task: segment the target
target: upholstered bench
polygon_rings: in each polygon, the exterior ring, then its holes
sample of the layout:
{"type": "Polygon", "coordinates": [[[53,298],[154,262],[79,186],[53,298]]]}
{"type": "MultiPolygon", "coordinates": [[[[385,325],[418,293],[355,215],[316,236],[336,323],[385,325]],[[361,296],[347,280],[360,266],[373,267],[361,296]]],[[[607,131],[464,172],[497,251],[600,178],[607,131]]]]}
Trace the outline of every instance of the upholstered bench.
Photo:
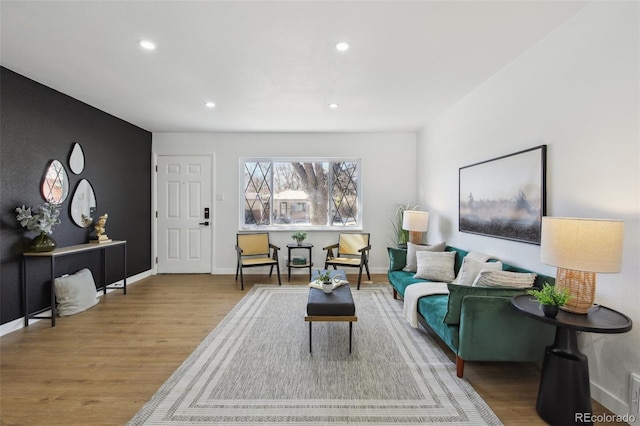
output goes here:
{"type": "MultiPolygon", "coordinates": [[[[307,316],[305,316],[305,321],[309,322],[309,348],[312,353],[312,325],[313,321],[321,322],[326,321],[349,322],[349,351],[351,354],[352,348],[352,323],[358,320],[355,314],[355,305],[349,285],[346,284],[336,288],[330,293],[325,293],[321,290],[313,287],[309,289],[307,308],[307,316]]],[[[334,275],[346,280],[346,276],[343,271],[332,271],[334,275]]]]}

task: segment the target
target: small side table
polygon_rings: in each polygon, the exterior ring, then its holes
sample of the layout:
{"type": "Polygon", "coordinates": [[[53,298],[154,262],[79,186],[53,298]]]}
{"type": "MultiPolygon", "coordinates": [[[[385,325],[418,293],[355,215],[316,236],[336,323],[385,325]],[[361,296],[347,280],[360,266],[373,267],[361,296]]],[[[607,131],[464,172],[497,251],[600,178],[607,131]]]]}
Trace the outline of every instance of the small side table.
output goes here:
{"type": "Polygon", "coordinates": [[[556,318],[545,317],[539,306],[539,302],[531,295],[519,295],[512,298],[512,304],[519,312],[532,318],[556,326],[555,342],[550,346],[546,347],[540,381],[536,409],[541,418],[551,425],[578,425],[593,424],[589,422],[579,421],[581,413],[592,413],[589,376],[587,357],[579,350],[577,342],[577,330],[596,333],[625,333],[632,329],[632,321],[628,316],[604,306],[596,305],[589,309],[588,313],[583,315],[560,310],[556,318]]]}
{"type": "Polygon", "coordinates": [[[309,268],[309,278],[311,282],[311,276],[313,264],[312,259],[312,252],[313,244],[304,243],[298,244],[290,243],[292,244],[287,244],[288,254],[287,264],[288,272],[288,281],[290,281],[291,272],[291,268],[309,268]],[[294,264],[292,260],[292,251],[297,249],[303,249],[308,250],[308,255],[306,264],[294,264]]]}

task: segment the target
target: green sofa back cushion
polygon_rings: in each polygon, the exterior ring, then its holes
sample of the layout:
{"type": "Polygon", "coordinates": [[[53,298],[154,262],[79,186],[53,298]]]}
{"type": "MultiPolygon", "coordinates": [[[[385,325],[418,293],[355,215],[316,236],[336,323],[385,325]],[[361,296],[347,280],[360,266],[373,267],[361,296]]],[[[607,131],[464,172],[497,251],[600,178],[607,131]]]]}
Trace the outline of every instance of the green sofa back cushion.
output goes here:
{"type": "Polygon", "coordinates": [[[525,294],[527,289],[488,287],[476,287],[453,284],[448,284],[449,294],[448,301],[447,312],[443,320],[444,324],[455,325],[459,325],[463,299],[468,295],[495,297],[512,297],[521,294],[525,294]]]}

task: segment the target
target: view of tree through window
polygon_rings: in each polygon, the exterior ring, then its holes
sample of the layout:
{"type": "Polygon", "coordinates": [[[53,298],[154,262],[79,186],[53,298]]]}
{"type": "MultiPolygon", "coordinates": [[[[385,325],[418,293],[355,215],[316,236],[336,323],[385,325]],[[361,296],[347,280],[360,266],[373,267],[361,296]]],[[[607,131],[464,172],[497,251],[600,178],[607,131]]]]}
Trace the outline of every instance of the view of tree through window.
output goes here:
{"type": "Polygon", "coordinates": [[[324,228],[329,227],[361,227],[359,167],[360,160],[333,160],[305,159],[298,161],[294,160],[262,159],[257,160],[241,159],[240,165],[242,170],[241,181],[241,228],[250,229],[261,227],[281,228],[308,227],[324,228]]]}

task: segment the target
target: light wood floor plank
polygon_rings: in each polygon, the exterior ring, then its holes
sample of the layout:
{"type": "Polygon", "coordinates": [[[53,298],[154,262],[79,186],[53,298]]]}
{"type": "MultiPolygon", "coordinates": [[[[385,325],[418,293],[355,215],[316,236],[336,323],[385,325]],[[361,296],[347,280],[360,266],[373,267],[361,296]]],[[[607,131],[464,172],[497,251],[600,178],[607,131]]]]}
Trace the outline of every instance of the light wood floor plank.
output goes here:
{"type": "MultiPolygon", "coordinates": [[[[0,338],[0,417],[2,425],[122,425],[133,417],[197,346],[216,326],[255,283],[277,283],[277,276],[246,275],[244,293],[232,275],[204,275],[157,275],[129,286],[126,297],[120,291],[107,294],[96,307],[77,315],[59,319],[55,328],[51,328],[48,321],[41,321],[0,338]]],[[[465,377],[474,387],[506,425],[545,425],[536,414],[535,405],[540,368],[537,364],[468,362],[465,366],[465,377]]],[[[291,284],[307,285],[308,275],[294,273],[291,284]]],[[[371,276],[374,283],[388,282],[385,274],[371,276]]],[[[594,403],[594,413],[608,413],[601,405],[594,403]]],[[[454,354],[440,343],[452,361],[454,354]]],[[[350,281],[355,282],[356,276],[349,275],[350,281]]],[[[283,284],[287,282],[283,272],[283,284]]]]}

